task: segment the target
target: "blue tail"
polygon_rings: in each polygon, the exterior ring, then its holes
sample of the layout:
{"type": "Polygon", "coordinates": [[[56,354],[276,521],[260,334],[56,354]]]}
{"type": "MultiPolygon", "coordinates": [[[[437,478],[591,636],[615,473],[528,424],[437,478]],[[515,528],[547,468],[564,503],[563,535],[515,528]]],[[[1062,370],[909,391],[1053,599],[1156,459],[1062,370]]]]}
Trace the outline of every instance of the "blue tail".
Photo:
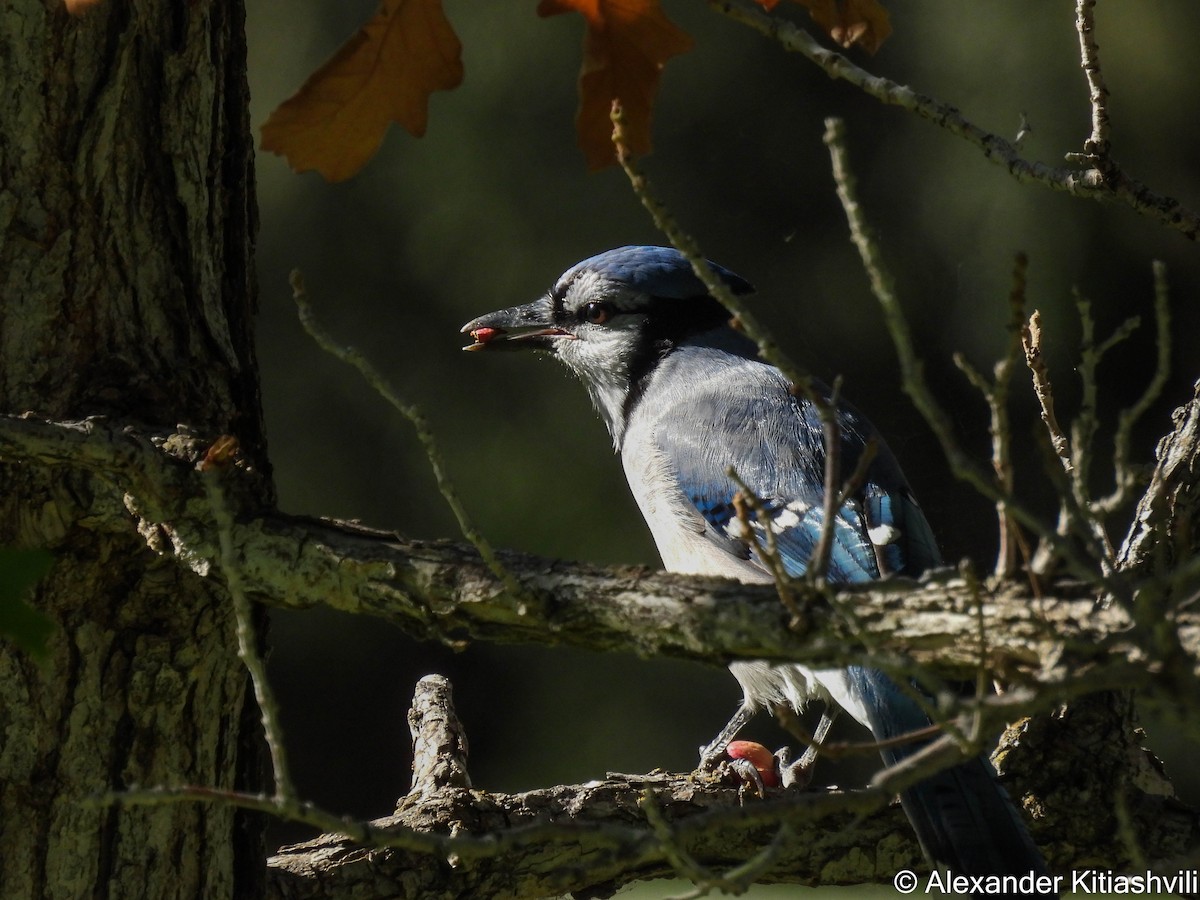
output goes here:
{"type": "MultiPolygon", "coordinates": [[[[997,779],[989,762],[983,756],[932,775],[901,795],[902,805],[928,858],[965,876],[1049,876],[1046,865],[1014,803],[997,779]]],[[[929,719],[918,704],[881,671],[852,666],[847,673],[858,695],[876,741],[885,741],[929,726],[929,719]]],[[[880,750],[886,765],[893,765],[921,750],[929,742],[912,742],[880,750]]],[[[1057,893],[1015,890],[999,896],[1057,897],[1057,893]]],[[[978,897],[998,895],[978,893],[978,897]]]]}

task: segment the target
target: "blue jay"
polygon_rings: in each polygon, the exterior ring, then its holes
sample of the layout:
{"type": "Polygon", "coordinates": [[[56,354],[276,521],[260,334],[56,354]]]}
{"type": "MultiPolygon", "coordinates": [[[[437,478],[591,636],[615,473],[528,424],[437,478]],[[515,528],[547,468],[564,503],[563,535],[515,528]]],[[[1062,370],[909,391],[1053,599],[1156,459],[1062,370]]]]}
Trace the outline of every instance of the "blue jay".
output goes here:
{"type": "MultiPolygon", "coordinates": [[[[803,573],[823,527],[824,432],[814,404],[793,394],[783,373],[759,359],[755,345],[731,325],[728,311],[708,294],[685,257],[669,247],[629,246],[602,253],[573,266],[537,301],[480,316],[461,329],[475,341],[466,350],[532,349],[551,353],[582,379],[620,454],[628,482],[668,571],[721,576],[748,582],[772,582],[756,533],[772,528],[779,557],[793,577],[803,573]],[[759,512],[752,520],[735,512],[737,487],[728,474],[730,466],[759,500],[759,512]]],[[[839,403],[842,465],[850,472],[871,439],[879,448],[857,493],[837,514],[827,577],[833,583],[862,582],[894,574],[914,576],[941,563],[934,536],[895,459],[860,412],[839,403]]],[[[902,803],[927,856],[965,875],[1045,873],[1045,864],[1012,803],[982,757],[933,776],[902,795],[902,803]]],[[[729,665],[744,692],[744,701],[727,728],[703,754],[709,764],[757,709],[802,711],[814,698],[847,712],[881,743],[928,728],[930,719],[913,697],[882,672],[855,665],[842,669],[812,669],[802,665],[744,661],[729,665]]],[[[920,741],[890,745],[881,751],[886,764],[896,763],[924,746],[920,741]]],[[[753,292],[749,282],[714,264],[714,272],[738,295],[753,292]]]]}

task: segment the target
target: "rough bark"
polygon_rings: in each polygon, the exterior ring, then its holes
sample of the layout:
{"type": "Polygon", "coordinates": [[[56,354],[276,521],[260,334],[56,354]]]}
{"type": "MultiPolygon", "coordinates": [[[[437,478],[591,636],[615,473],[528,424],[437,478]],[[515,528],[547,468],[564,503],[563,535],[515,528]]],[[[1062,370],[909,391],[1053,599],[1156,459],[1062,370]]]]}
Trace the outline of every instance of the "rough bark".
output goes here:
{"type": "MultiPolygon", "coordinates": [[[[674,774],[624,775],[510,795],[472,789],[467,771],[466,740],[450,702],[447,682],[429,675],[418,684],[410,717],[414,741],[413,787],[392,816],[371,823],[377,841],[371,847],[334,833],[282,849],[269,860],[268,897],[284,900],[323,897],[457,898],[462,897],[607,896],[631,880],[684,875],[734,891],[751,881],[833,885],[889,880],[898,869],[928,870],[902,811],[890,801],[895,788],[876,784],[864,790],[771,791],[764,799],[740,791],[720,775],[674,774]],[[386,846],[387,838],[410,831],[449,836],[440,854],[386,846]],[[745,871],[746,861],[757,859],[762,863],[745,871]]],[[[1005,736],[1005,755],[998,759],[1007,786],[1031,816],[1031,830],[1057,873],[1098,865],[1115,868],[1130,863],[1135,846],[1145,864],[1173,875],[1174,858],[1195,847],[1200,831],[1196,813],[1177,801],[1149,753],[1123,756],[1124,735],[1110,733],[1108,702],[1097,704],[1088,699],[1057,718],[1052,729],[1040,721],[1024,721],[1005,736]],[[1040,765],[1008,765],[1013,759],[1040,760],[1040,765]]]]}
{"type": "MultiPolygon", "coordinates": [[[[130,3],[103,3],[79,20],[54,3],[6,3],[0,6],[0,359],[0,410],[58,417],[93,415],[236,434],[261,474],[265,464],[252,341],[252,239],[255,221],[242,14],[239,3],[130,3]]],[[[228,806],[194,805],[128,808],[96,802],[105,791],[165,782],[254,787],[261,762],[253,716],[244,716],[247,679],[236,655],[230,610],[221,586],[154,553],[136,532],[94,529],[88,517],[115,498],[78,473],[6,459],[0,467],[0,545],[49,548],[56,562],[34,601],[58,625],[41,668],[6,643],[0,652],[0,895],[15,897],[143,896],[224,897],[255,892],[261,877],[260,830],[228,806]]],[[[272,502],[269,479],[262,473],[247,491],[264,507],[272,502]]]]}
{"type": "MultiPolygon", "coordinates": [[[[980,660],[1015,688],[982,708],[989,722],[999,722],[1035,709],[1054,711],[1008,730],[998,759],[1053,864],[1062,870],[1100,860],[1116,866],[1138,851],[1157,863],[1196,849],[1200,836],[1196,812],[1181,804],[1141,743],[1128,688],[1137,687],[1191,729],[1200,659],[1200,612],[1186,602],[1162,602],[1147,611],[1144,598],[1187,593],[1166,590],[1187,571],[1147,572],[1135,566],[1114,582],[1127,599],[1097,607],[1097,588],[1064,581],[1043,581],[1035,599],[1027,582],[1005,581],[985,590],[954,571],[918,584],[895,581],[868,585],[830,597],[796,586],[808,619],[794,631],[772,587],[633,570],[612,570],[506,553],[501,557],[527,592],[508,594],[469,546],[415,541],[353,525],[288,516],[269,509],[243,518],[231,528],[244,587],[263,603],[300,607],[318,604],[388,619],[423,640],[535,641],[720,662],[742,655],[833,664],[870,657],[886,664],[914,662],[935,678],[971,673],[980,660]]],[[[417,789],[402,801],[396,816],[370,824],[356,842],[333,832],[309,844],[283,850],[271,860],[269,892],[278,896],[533,896],[569,890],[605,891],[627,881],[675,872],[668,848],[682,849],[705,870],[723,871],[761,850],[786,822],[793,836],[757,879],[811,883],[854,883],[918,862],[918,854],[898,813],[886,807],[894,791],[802,793],[740,808],[735,789],[686,775],[616,776],[509,796],[469,786],[463,739],[428,738],[418,749],[417,789]],[[661,794],[666,836],[649,823],[639,801],[647,788],[661,794]]],[[[0,417],[0,454],[55,468],[71,468],[92,485],[91,525],[98,530],[140,534],[156,552],[203,576],[217,571],[217,533],[195,464],[208,449],[208,439],[177,433],[152,436],[103,421],[49,422],[33,417],[0,417]]],[[[1159,470],[1175,470],[1195,450],[1194,401],[1178,415],[1179,430],[1162,445],[1159,470]]],[[[233,486],[246,474],[235,468],[227,473],[233,486]]]]}

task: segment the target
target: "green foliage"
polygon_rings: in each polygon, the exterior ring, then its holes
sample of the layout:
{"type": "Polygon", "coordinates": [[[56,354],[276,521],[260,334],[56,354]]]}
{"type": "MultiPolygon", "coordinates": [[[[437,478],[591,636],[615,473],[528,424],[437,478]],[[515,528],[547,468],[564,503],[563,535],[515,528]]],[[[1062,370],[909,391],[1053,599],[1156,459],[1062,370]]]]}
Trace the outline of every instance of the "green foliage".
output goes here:
{"type": "Polygon", "coordinates": [[[34,586],[50,571],[54,557],[47,550],[22,550],[0,547],[0,638],[9,639],[40,663],[45,662],[48,654],[47,643],[56,626],[52,620],[30,604],[27,599],[34,586]]]}

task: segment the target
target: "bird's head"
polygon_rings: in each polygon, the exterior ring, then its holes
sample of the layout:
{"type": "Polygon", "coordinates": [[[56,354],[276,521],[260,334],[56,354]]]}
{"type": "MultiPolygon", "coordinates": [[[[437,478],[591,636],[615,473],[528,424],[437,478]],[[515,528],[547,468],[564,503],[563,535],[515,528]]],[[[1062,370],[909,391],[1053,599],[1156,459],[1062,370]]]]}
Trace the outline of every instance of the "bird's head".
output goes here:
{"type": "MultiPolygon", "coordinates": [[[[461,328],[474,342],[463,349],[474,351],[529,349],[552,353],[583,380],[616,439],[629,391],[650,372],[661,357],[687,338],[721,327],[730,319],[729,313],[707,291],[685,257],[673,248],[650,246],[628,246],[601,253],[569,268],[546,294],[531,303],[500,310],[476,318],[461,328]]],[[[735,294],[751,293],[754,288],[739,276],[715,264],[713,269],[735,294]]]]}

